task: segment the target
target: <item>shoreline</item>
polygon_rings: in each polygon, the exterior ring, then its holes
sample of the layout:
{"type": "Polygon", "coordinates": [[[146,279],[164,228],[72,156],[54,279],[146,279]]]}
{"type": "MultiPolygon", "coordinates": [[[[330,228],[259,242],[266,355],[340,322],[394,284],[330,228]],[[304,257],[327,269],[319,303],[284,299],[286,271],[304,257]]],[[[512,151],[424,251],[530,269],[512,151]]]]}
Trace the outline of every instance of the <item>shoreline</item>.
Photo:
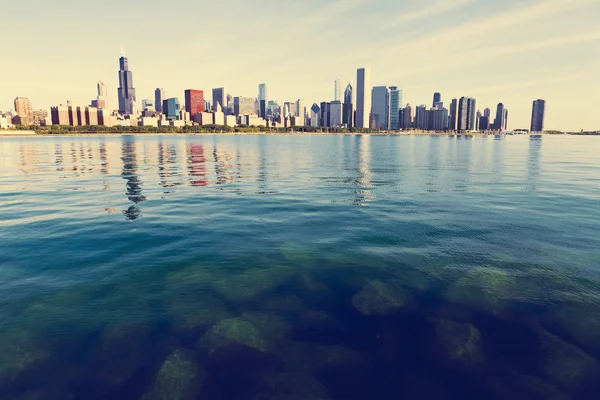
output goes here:
{"type": "MultiPolygon", "coordinates": [[[[151,132],[96,132],[58,133],[37,133],[33,131],[12,131],[8,133],[0,131],[0,137],[78,137],[101,136],[215,136],[220,135],[224,136],[243,135],[287,136],[360,136],[364,135],[375,136],[462,136],[483,137],[500,135],[509,136],[531,136],[530,133],[519,134],[493,133],[488,133],[468,132],[464,133],[452,132],[389,132],[391,133],[379,132],[375,133],[371,132],[304,132],[300,131],[296,132],[199,132],[195,133],[151,132]]],[[[563,135],[574,136],[596,136],[594,135],[588,135],[569,133],[561,134],[563,135]]],[[[545,134],[537,134],[534,136],[561,136],[561,135],[545,134]]]]}

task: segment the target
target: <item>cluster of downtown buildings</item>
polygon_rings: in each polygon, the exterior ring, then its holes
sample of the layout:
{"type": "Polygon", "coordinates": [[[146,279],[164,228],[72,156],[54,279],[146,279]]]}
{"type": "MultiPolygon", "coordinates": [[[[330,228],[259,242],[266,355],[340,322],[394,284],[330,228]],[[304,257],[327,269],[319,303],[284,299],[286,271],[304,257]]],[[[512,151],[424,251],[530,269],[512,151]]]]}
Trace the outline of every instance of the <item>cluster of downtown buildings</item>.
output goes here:
{"type": "MultiPolygon", "coordinates": [[[[69,103],[52,107],[49,114],[42,110],[33,110],[31,103],[27,98],[18,97],[15,101],[15,115],[0,114],[0,128],[6,128],[10,122],[17,125],[124,126],[163,126],[182,127],[188,125],[201,125],[234,126],[238,125],[293,128],[298,127],[371,129],[383,131],[393,131],[414,129],[426,131],[460,131],[471,132],[506,131],[508,127],[508,111],[502,103],[497,104],[494,116],[488,107],[482,112],[476,109],[476,99],[468,97],[454,98],[446,109],[440,93],[434,93],[431,107],[421,105],[414,107],[409,104],[403,105],[403,91],[396,86],[371,86],[371,71],[367,68],[357,69],[356,94],[352,85],[348,84],[342,95],[340,80],[335,80],[333,100],[307,105],[300,99],[281,104],[268,99],[267,84],[259,84],[257,97],[230,96],[223,87],[212,89],[212,101],[207,101],[203,90],[185,89],[183,105],[177,97],[167,97],[164,89],[156,88],[153,99],[143,99],[139,108],[131,70],[126,57],[120,57],[119,64],[118,110],[111,110],[108,106],[106,85],[100,81],[97,86],[97,96],[87,107],[69,103]]],[[[543,132],[545,100],[537,100],[533,102],[531,132],[543,132]]]]}

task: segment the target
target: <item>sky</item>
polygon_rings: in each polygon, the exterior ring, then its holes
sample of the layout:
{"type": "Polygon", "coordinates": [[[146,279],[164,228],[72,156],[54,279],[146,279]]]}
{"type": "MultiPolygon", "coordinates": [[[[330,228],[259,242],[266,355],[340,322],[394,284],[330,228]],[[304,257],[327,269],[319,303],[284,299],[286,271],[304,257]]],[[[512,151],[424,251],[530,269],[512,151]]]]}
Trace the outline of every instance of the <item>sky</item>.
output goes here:
{"type": "Polygon", "coordinates": [[[600,90],[600,0],[322,0],[267,0],[212,2],[189,0],[149,0],[139,1],[105,0],[98,2],[67,0],[0,0],[1,19],[0,32],[5,44],[0,61],[0,110],[12,110],[14,97],[29,97],[35,108],[45,108],[69,101],[86,106],[96,95],[96,83],[102,79],[108,86],[110,106],[117,107],[118,61],[122,47],[128,57],[139,104],[143,98],[152,98],[156,87],[164,88],[168,97],[183,97],[183,91],[189,88],[205,90],[205,98],[210,99],[213,87],[224,87],[231,95],[256,96],[258,83],[268,83],[268,98],[283,102],[302,98],[306,105],[333,99],[334,79],[356,86],[356,68],[371,67],[373,85],[398,86],[403,89],[403,103],[431,105],[434,91],[440,92],[447,106],[453,97],[469,96],[477,98],[477,108],[494,108],[502,101],[509,110],[509,129],[529,128],[532,100],[539,98],[547,100],[545,128],[572,131],[600,129],[596,97],[600,90]]]}

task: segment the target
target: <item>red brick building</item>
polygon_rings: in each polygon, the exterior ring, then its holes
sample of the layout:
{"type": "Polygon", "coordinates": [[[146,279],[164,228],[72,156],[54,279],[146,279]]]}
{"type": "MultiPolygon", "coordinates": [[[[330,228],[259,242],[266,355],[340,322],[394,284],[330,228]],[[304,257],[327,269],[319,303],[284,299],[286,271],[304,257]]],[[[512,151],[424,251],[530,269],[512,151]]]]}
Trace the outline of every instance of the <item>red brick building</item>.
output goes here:
{"type": "Polygon", "coordinates": [[[196,114],[205,111],[204,102],[204,94],[202,90],[197,90],[189,89],[185,91],[185,110],[189,113],[191,118],[196,114]]]}

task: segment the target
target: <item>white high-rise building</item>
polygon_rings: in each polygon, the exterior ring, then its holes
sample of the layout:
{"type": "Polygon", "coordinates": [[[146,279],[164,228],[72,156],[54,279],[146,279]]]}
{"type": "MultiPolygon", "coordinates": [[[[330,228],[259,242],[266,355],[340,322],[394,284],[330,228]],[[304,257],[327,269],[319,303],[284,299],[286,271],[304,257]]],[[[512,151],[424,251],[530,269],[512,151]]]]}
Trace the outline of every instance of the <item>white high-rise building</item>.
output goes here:
{"type": "Polygon", "coordinates": [[[369,128],[371,104],[371,72],[369,68],[359,68],[357,72],[356,101],[356,110],[355,127],[361,129],[369,128]]]}
{"type": "Polygon", "coordinates": [[[296,102],[296,110],[295,116],[300,116],[304,117],[305,113],[304,108],[304,103],[302,99],[298,99],[296,102]]]}
{"type": "Polygon", "coordinates": [[[341,101],[341,84],[339,79],[338,79],[334,81],[334,101],[341,101]]]}

